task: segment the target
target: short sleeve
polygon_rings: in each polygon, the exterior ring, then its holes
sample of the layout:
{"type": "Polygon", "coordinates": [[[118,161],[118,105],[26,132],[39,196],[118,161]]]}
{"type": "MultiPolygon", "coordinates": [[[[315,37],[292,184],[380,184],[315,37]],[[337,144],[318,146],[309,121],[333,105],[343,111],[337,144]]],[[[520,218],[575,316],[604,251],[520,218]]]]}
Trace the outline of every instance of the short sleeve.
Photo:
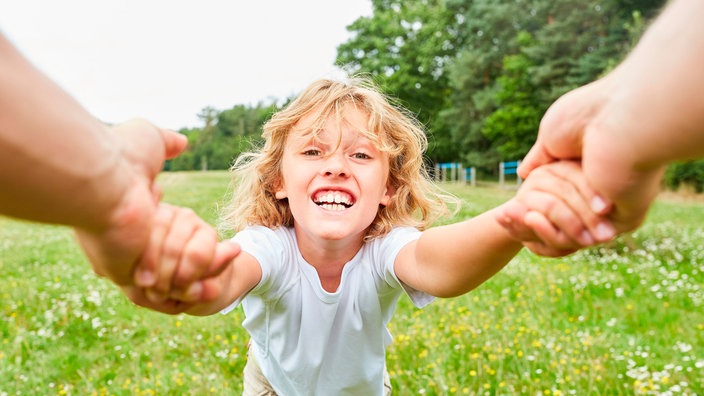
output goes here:
{"type": "MultiPolygon", "coordinates": [[[[262,226],[250,226],[239,232],[231,240],[238,243],[242,251],[252,255],[258,262],[261,267],[262,275],[260,282],[247,294],[261,294],[268,293],[277,286],[276,279],[282,279],[276,274],[276,270],[281,268],[279,264],[286,258],[286,244],[282,239],[282,235],[276,231],[262,226]]],[[[220,312],[224,313],[229,313],[239,305],[244,296],[242,296],[220,312]]]]}
{"type": "Polygon", "coordinates": [[[416,307],[421,308],[434,301],[435,297],[424,292],[415,289],[405,284],[399,280],[395,273],[394,263],[401,249],[408,244],[420,238],[421,232],[415,228],[411,227],[400,227],[394,229],[380,241],[379,251],[384,268],[383,269],[384,276],[387,283],[400,285],[416,307]]]}

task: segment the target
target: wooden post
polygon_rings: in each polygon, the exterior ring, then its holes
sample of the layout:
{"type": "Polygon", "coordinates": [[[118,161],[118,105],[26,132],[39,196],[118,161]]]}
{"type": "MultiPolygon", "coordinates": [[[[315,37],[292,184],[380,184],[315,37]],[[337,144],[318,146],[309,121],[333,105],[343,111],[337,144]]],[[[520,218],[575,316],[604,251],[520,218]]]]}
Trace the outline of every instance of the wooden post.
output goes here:
{"type": "Polygon", "coordinates": [[[499,183],[502,188],[504,185],[504,177],[505,167],[504,162],[500,162],[499,167],[499,183]]]}

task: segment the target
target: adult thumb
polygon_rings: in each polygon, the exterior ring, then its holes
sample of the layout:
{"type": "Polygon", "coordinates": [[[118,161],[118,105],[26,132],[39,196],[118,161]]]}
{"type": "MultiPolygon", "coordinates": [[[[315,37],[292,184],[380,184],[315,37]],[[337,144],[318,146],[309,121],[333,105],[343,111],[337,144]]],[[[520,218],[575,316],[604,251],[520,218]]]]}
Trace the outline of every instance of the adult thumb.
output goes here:
{"type": "Polygon", "coordinates": [[[549,154],[545,147],[541,143],[539,139],[522,160],[517,170],[519,176],[524,179],[536,168],[542,165],[556,161],[557,159],[549,154]]]}
{"type": "Polygon", "coordinates": [[[165,159],[171,159],[179,155],[186,149],[188,142],[187,138],[183,135],[177,132],[166,129],[159,128],[165,148],[165,159]]]}

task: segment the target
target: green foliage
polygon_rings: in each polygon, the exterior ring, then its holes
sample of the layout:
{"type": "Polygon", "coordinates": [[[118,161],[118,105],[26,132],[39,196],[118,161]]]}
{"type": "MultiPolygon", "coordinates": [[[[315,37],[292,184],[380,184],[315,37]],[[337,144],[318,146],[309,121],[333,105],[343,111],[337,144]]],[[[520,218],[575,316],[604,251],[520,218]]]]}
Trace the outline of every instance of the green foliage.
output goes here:
{"type": "MultiPolygon", "coordinates": [[[[665,2],[661,0],[372,0],[372,15],[359,18],[349,25],[350,39],[338,45],[336,64],[350,74],[364,74],[372,77],[382,90],[412,112],[427,126],[429,145],[428,158],[430,162],[458,162],[478,168],[479,172],[488,176],[495,173],[499,161],[523,158],[534,141],[542,114],[558,97],[571,89],[597,79],[617,65],[638,39],[665,2]]],[[[236,105],[224,111],[206,107],[199,115],[204,125],[200,128],[181,130],[189,139],[189,149],[179,157],[167,162],[166,170],[227,169],[238,154],[260,141],[261,126],[280,105],[259,103],[255,106],[236,105]]],[[[694,185],[704,182],[687,180],[694,185]]]]}
{"type": "Polygon", "coordinates": [[[402,104],[429,126],[430,140],[434,148],[433,159],[437,161],[455,158],[459,152],[447,140],[444,125],[438,122],[438,115],[447,105],[449,89],[445,67],[458,48],[459,40],[455,25],[456,14],[447,7],[445,0],[372,0],[373,13],[372,17],[360,17],[347,28],[353,35],[350,40],[338,46],[337,64],[349,73],[370,75],[386,93],[399,99],[402,104]]]}
{"type": "Polygon", "coordinates": [[[484,166],[508,155],[521,158],[536,136],[539,119],[550,104],[566,91],[595,79],[618,62],[642,31],[643,23],[633,15],[653,15],[653,2],[625,2],[612,1],[588,2],[569,0],[546,1],[536,0],[477,0],[473,1],[455,0],[457,10],[463,10],[457,28],[461,33],[463,45],[446,68],[451,89],[450,107],[445,109],[440,115],[451,128],[449,138],[461,148],[463,163],[484,166]],[[516,131],[515,141],[510,142],[494,137],[502,135],[502,131],[516,131]],[[505,98],[520,93],[530,97],[505,98]],[[527,35],[534,40],[522,40],[520,35],[527,35]]]}
{"type": "Polygon", "coordinates": [[[212,108],[206,108],[198,115],[204,123],[204,128],[184,129],[179,131],[188,137],[189,145],[185,153],[174,159],[167,161],[166,169],[175,171],[200,169],[205,170],[220,170],[229,169],[233,161],[240,153],[249,149],[260,141],[261,129],[263,125],[278,107],[274,104],[266,105],[260,103],[254,107],[241,105],[237,105],[230,109],[222,111],[218,111],[212,108]]]}
{"type": "Polygon", "coordinates": [[[680,162],[669,165],[664,178],[666,186],[676,191],[680,186],[692,186],[697,193],[704,193],[704,160],[695,160],[693,161],[680,162]]]}
{"type": "MultiPolygon", "coordinates": [[[[504,57],[503,72],[496,82],[495,98],[497,109],[485,119],[483,127],[483,134],[490,140],[500,156],[500,160],[515,160],[523,157],[531,147],[540,119],[543,109],[537,107],[540,102],[535,96],[536,88],[530,78],[529,72],[534,63],[523,52],[515,55],[508,55],[504,57]]],[[[524,47],[536,42],[528,32],[519,32],[517,42],[524,47]]]]}

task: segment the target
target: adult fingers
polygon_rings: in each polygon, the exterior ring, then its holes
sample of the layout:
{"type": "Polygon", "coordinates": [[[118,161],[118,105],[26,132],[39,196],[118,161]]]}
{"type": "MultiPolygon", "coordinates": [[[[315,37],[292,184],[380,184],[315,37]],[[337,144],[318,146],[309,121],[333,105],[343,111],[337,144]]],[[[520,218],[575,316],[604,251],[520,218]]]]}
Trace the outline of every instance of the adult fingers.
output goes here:
{"type": "Polygon", "coordinates": [[[559,160],[573,160],[582,158],[583,140],[586,126],[591,121],[602,102],[599,97],[594,95],[591,84],[576,89],[567,93],[556,100],[548,109],[541,120],[535,145],[530,151],[519,167],[518,172],[519,176],[526,178],[531,171],[542,165],[559,160]]]}
{"type": "Polygon", "coordinates": [[[528,178],[528,177],[532,171],[540,166],[556,161],[557,159],[549,154],[546,148],[542,143],[541,139],[539,137],[538,139],[521,162],[517,170],[519,176],[524,179],[528,178]]]}
{"type": "Polygon", "coordinates": [[[160,172],[166,159],[174,158],[185,150],[187,143],[187,138],[183,135],[167,129],[159,128],[145,119],[137,118],[112,127],[113,132],[120,138],[125,148],[125,156],[136,166],[143,169],[144,175],[151,180],[160,172]]]}
{"type": "Polygon", "coordinates": [[[588,233],[584,235],[585,229],[568,207],[551,194],[538,191],[531,191],[522,193],[522,201],[515,199],[504,204],[497,215],[497,220],[509,233],[512,237],[523,242],[539,242],[561,248],[592,245],[593,241],[588,233]],[[569,233],[565,230],[569,228],[569,233]]]}
{"type": "Polygon", "coordinates": [[[612,207],[612,203],[607,199],[601,196],[588,182],[583,172],[580,162],[565,160],[560,163],[545,169],[548,172],[564,181],[566,186],[573,186],[579,193],[579,197],[574,196],[570,198],[580,198],[579,200],[585,202],[589,207],[590,211],[600,215],[604,215],[610,211],[612,207]]]}
{"type": "Polygon", "coordinates": [[[165,148],[165,158],[168,159],[174,158],[180,154],[186,149],[188,142],[187,138],[183,135],[174,131],[166,129],[160,128],[159,127],[159,131],[163,140],[165,148]]]}

